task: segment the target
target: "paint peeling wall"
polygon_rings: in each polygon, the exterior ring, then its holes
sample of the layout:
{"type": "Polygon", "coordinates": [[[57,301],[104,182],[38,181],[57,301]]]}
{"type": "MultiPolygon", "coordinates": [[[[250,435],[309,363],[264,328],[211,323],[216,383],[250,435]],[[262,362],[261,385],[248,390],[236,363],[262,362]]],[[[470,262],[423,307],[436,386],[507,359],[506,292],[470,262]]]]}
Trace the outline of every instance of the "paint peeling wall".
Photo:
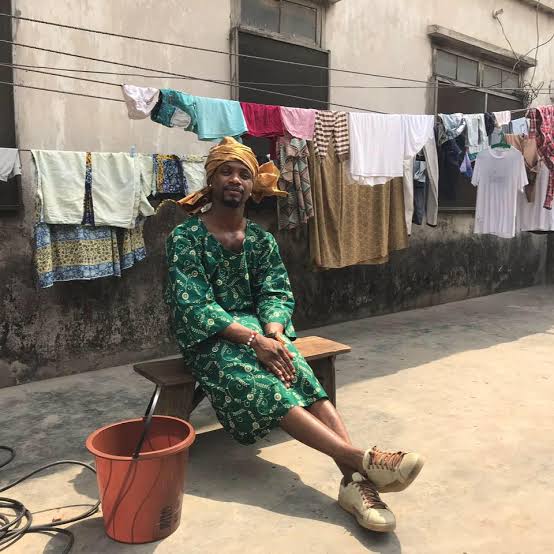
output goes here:
{"type": "MultiPolygon", "coordinates": [[[[22,153],[24,210],[14,216],[0,215],[0,386],[126,363],[175,352],[168,328],[168,316],[161,297],[165,279],[164,238],[180,218],[169,207],[144,226],[148,258],[121,277],[88,282],[59,283],[49,289],[37,290],[32,277],[32,230],[34,215],[34,177],[29,153],[22,153]]],[[[466,298],[542,282],[547,260],[546,237],[526,234],[510,241],[472,236],[472,214],[441,214],[438,229],[415,227],[409,250],[394,254],[387,265],[315,272],[310,269],[307,232],[276,233],[297,297],[296,324],[302,328],[466,298]]],[[[428,23],[449,25],[460,31],[502,46],[497,30],[488,21],[471,33],[464,21],[476,21],[492,10],[494,2],[479,0],[451,16],[452,5],[433,0],[420,3],[375,1],[369,22],[365,0],[342,0],[329,9],[325,34],[333,66],[428,79],[430,71],[430,49],[425,32],[428,23]]],[[[15,95],[17,137],[20,148],[108,151],[127,151],[133,143],[139,151],[202,153],[208,147],[180,130],[163,128],[148,121],[130,122],[121,104],[17,88],[15,95]]],[[[49,0],[14,0],[14,11],[26,16],[228,51],[232,0],[96,1],[49,0]]],[[[151,68],[211,78],[229,80],[229,57],[62,30],[26,22],[14,22],[14,36],[18,42],[151,68]]],[[[425,89],[408,93],[332,90],[333,101],[398,112],[424,112],[428,101],[425,89]]],[[[16,81],[33,85],[119,98],[118,88],[16,71],[16,81]]],[[[16,63],[86,69],[119,70],[114,66],[17,47],[14,56],[16,63]]],[[[208,96],[229,97],[229,87],[171,78],[151,82],[208,96]]],[[[512,0],[504,3],[515,11],[506,15],[514,26],[532,25],[535,12],[523,3],[512,0]]],[[[275,233],[275,211],[257,211],[253,217],[275,233]]],[[[532,29],[517,30],[516,47],[523,50],[532,39],[532,29]]],[[[550,75],[554,66],[551,52],[546,58],[550,75]]],[[[96,77],[118,83],[122,78],[111,76],[96,77]]],[[[543,80],[546,70],[541,64],[537,77],[543,80]]],[[[129,83],[144,84],[145,78],[129,79],[129,83]]],[[[340,75],[333,74],[334,85],[340,75]]]]}

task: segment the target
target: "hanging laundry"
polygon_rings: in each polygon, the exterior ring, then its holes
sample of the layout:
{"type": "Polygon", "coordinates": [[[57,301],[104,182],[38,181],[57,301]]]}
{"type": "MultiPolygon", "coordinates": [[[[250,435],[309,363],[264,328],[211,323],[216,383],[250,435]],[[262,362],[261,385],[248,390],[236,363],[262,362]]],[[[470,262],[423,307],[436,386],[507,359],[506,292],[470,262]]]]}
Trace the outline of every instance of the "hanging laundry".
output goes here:
{"type": "Polygon", "coordinates": [[[519,118],[510,122],[510,130],[512,134],[521,135],[529,135],[529,122],[528,118],[524,117],[523,118],[519,118]]]}
{"type": "Polygon", "coordinates": [[[308,161],[309,152],[306,141],[301,139],[283,137],[277,140],[277,147],[279,155],[279,168],[281,173],[280,182],[280,188],[288,193],[288,197],[278,198],[278,230],[290,230],[307,223],[309,218],[314,217],[308,161]]]}
{"type": "Polygon", "coordinates": [[[153,168],[153,176],[154,186],[151,188],[155,191],[153,195],[178,195],[180,197],[186,196],[189,192],[180,157],[175,155],[161,154],[152,154],[153,168]]]}
{"type": "Polygon", "coordinates": [[[506,110],[506,111],[493,112],[493,117],[494,115],[496,125],[497,127],[501,127],[505,125],[509,125],[511,121],[511,112],[506,110]]]}
{"type": "Polygon", "coordinates": [[[544,208],[550,210],[554,199],[554,104],[547,106],[541,106],[530,111],[530,127],[529,138],[536,138],[537,149],[550,173],[549,183],[544,201],[544,208]]]}
{"type": "Polygon", "coordinates": [[[276,137],[283,136],[285,132],[281,115],[281,111],[279,106],[268,105],[245,102],[240,102],[248,131],[249,136],[260,137],[276,137]]]}
{"type": "Polygon", "coordinates": [[[536,190],[534,198],[531,202],[521,194],[518,196],[517,219],[517,229],[521,231],[554,231],[554,210],[548,210],[543,207],[543,200],[547,192],[550,174],[547,166],[541,161],[537,166],[536,190]]]}
{"type": "Polygon", "coordinates": [[[452,114],[439,114],[439,117],[443,124],[444,130],[444,135],[439,137],[439,147],[448,140],[456,139],[459,136],[466,130],[466,122],[462,113],[454,113],[452,114]]]}
{"type": "Polygon", "coordinates": [[[327,155],[329,144],[333,141],[335,153],[340,160],[347,160],[350,154],[349,125],[347,112],[317,111],[315,116],[314,133],[314,137],[313,141],[315,150],[321,160],[325,159],[327,155]]]}
{"type": "Polygon", "coordinates": [[[350,133],[351,155],[350,166],[353,179],[360,184],[371,185],[383,184],[395,177],[404,177],[404,160],[413,156],[422,149],[428,141],[434,140],[434,116],[418,115],[406,115],[362,113],[352,112],[350,116],[350,133]]]}
{"type": "Polygon", "coordinates": [[[404,212],[403,184],[401,179],[394,179],[379,187],[356,186],[349,174],[348,163],[340,161],[334,153],[334,144],[329,144],[329,154],[322,161],[310,142],[309,168],[314,209],[314,216],[310,221],[310,250],[312,261],[317,267],[326,269],[345,267],[360,264],[377,264],[387,262],[391,252],[407,248],[408,244],[404,212]]]}
{"type": "Polygon", "coordinates": [[[55,224],[71,224],[78,225],[84,223],[127,228],[133,228],[138,215],[149,216],[154,214],[154,210],[147,200],[148,188],[142,175],[144,168],[140,157],[135,157],[122,153],[94,153],[55,151],[41,151],[33,150],[32,154],[37,170],[37,193],[41,206],[40,222],[55,224]]]}
{"type": "Polygon", "coordinates": [[[128,116],[130,119],[139,120],[148,118],[159,99],[159,89],[148,87],[140,87],[132,85],[122,85],[122,91],[128,112],[128,116]]]}
{"type": "Polygon", "coordinates": [[[496,120],[492,112],[485,112],[484,115],[485,129],[487,137],[490,137],[496,127],[496,120]]]}
{"type": "Polygon", "coordinates": [[[313,109],[296,108],[284,107],[280,107],[283,123],[286,130],[292,137],[300,139],[313,140],[315,127],[315,119],[317,110],[313,109]]]}
{"type": "Polygon", "coordinates": [[[536,139],[519,135],[507,134],[505,136],[506,142],[516,148],[523,154],[525,163],[527,176],[529,184],[525,188],[525,194],[529,202],[534,202],[536,189],[535,185],[539,161],[536,139]]]}
{"type": "Polygon", "coordinates": [[[471,162],[469,158],[469,156],[466,151],[464,158],[461,165],[460,166],[460,172],[468,178],[471,179],[473,174],[473,170],[471,162]]]}
{"type": "Polygon", "coordinates": [[[151,120],[169,127],[182,126],[185,130],[196,133],[199,140],[208,141],[218,140],[226,136],[239,137],[247,132],[247,128],[243,113],[239,102],[231,100],[194,96],[171,89],[160,89],[160,100],[151,114],[151,120]],[[190,117],[190,123],[186,126],[175,121],[186,121],[185,113],[190,117]]]}
{"type": "Polygon", "coordinates": [[[464,119],[466,123],[466,133],[467,141],[466,145],[468,149],[470,160],[474,160],[477,156],[478,153],[488,148],[489,144],[484,114],[465,114],[464,119]]]}
{"type": "Polygon", "coordinates": [[[146,257],[143,235],[143,221],[138,221],[134,229],[120,229],[106,226],[96,227],[80,225],[51,225],[39,222],[35,227],[35,244],[34,263],[40,288],[50,287],[57,281],[89,280],[112,276],[120,277],[122,270],[129,268],[146,257]]]}
{"type": "Polygon", "coordinates": [[[181,158],[182,170],[187,182],[189,193],[193,193],[203,189],[206,185],[206,173],[204,165],[207,157],[206,156],[192,155],[188,155],[181,158]]]}
{"type": "Polygon", "coordinates": [[[404,160],[403,188],[404,192],[405,216],[407,232],[411,234],[412,222],[421,225],[424,215],[429,226],[436,226],[438,218],[438,202],[439,168],[436,144],[434,138],[426,142],[423,148],[425,162],[417,162],[413,156],[404,160]],[[418,172],[414,171],[417,163],[418,172]]]}
{"type": "Polygon", "coordinates": [[[441,145],[438,149],[439,181],[439,188],[444,198],[450,201],[455,201],[457,192],[456,187],[460,174],[460,168],[466,154],[466,141],[465,134],[461,134],[455,139],[448,140],[441,145]]]}
{"type": "Polygon", "coordinates": [[[481,152],[476,159],[472,181],[473,185],[477,187],[477,197],[474,233],[479,234],[491,234],[506,238],[514,238],[516,231],[516,215],[518,194],[523,192],[525,187],[528,183],[523,156],[517,149],[510,147],[496,149],[490,148],[481,152]]]}
{"type": "Polygon", "coordinates": [[[18,149],[12,148],[0,148],[0,181],[6,182],[10,179],[18,175],[21,175],[21,164],[18,149]]]}

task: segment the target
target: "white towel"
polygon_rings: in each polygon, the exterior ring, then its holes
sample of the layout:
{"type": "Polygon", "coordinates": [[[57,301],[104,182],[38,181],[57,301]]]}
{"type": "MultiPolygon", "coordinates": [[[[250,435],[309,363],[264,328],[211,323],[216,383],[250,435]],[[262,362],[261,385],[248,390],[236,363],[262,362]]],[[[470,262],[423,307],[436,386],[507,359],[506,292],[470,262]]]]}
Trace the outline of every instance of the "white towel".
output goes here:
{"type": "Polygon", "coordinates": [[[37,172],[37,192],[41,205],[41,221],[50,224],[81,224],[83,219],[85,190],[85,174],[86,170],[85,153],[81,152],[32,150],[32,154],[37,172]]]}
{"type": "Polygon", "coordinates": [[[7,181],[17,175],[21,175],[21,165],[18,150],[13,148],[0,148],[0,181],[7,181]]]}

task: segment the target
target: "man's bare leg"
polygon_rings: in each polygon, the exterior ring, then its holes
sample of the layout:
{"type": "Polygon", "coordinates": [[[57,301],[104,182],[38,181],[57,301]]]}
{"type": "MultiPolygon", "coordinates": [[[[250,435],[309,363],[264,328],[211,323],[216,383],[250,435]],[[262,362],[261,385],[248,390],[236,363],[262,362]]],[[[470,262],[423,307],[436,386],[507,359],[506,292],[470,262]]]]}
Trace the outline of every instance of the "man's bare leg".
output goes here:
{"type": "MultiPolygon", "coordinates": [[[[281,421],[280,425],[287,433],[297,440],[333,458],[339,467],[343,466],[348,473],[357,472],[364,473],[363,464],[364,451],[351,445],[347,435],[347,441],[310,412],[303,408],[296,406],[289,410],[287,414],[281,421]]],[[[327,411],[323,408],[325,415],[327,411]]]]}
{"type": "MultiPolygon", "coordinates": [[[[307,408],[308,411],[343,439],[347,444],[352,444],[346,428],[340,415],[332,403],[328,400],[324,399],[316,402],[307,408]]],[[[346,484],[352,480],[353,469],[335,460],[336,463],[344,477],[346,484]]]]}

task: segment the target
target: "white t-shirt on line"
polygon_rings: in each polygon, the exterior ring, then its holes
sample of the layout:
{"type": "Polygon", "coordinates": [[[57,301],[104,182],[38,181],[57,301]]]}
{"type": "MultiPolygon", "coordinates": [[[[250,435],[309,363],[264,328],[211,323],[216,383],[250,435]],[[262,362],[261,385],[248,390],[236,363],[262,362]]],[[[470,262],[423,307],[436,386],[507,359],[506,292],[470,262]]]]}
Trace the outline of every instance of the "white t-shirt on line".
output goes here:
{"type": "Polygon", "coordinates": [[[484,150],[477,156],[472,180],[472,184],[478,188],[474,232],[478,234],[492,234],[506,238],[513,238],[516,232],[517,197],[528,183],[523,156],[517,149],[511,147],[507,149],[501,148],[484,150]]]}

